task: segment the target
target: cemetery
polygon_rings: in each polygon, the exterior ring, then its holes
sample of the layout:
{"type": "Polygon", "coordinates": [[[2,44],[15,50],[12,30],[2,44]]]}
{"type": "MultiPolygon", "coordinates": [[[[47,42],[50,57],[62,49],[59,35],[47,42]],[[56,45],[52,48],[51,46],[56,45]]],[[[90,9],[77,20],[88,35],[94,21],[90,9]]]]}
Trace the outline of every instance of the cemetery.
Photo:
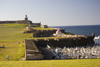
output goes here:
{"type": "MultiPolygon", "coordinates": [[[[49,50],[47,51],[51,54],[55,54],[51,56],[54,57],[56,57],[58,59],[63,58],[64,59],[71,58],[69,59],[74,58],[72,59],[76,58],[79,58],[80,55],[80,58],[85,58],[88,57],[87,55],[91,49],[87,50],[84,48],[85,49],[78,48],[79,47],[85,46],[85,47],[89,45],[92,46],[93,43],[94,45],[94,39],[93,41],[94,37],[95,36],[79,37],[76,36],[72,37],[74,36],[70,37],[72,36],[65,38],[48,39],[25,39],[25,59],[28,60],[38,60],[39,57],[40,59],[44,59],[46,55],[44,55],[44,52],[46,54],[45,51],[49,50]],[[51,47],[56,49],[50,49],[51,50],[46,49],[43,49],[47,47],[47,45],[50,46],[49,48],[51,47]],[[71,48],[72,47],[77,47],[77,48],[76,48],[68,49],[71,48]],[[88,53],[84,53],[85,50],[87,52],[88,50],[88,53]],[[68,47],[70,47],[68,48],[64,48],[65,46],[68,47]],[[38,58],[37,58],[33,55],[36,55],[38,58]],[[80,54],[82,54],[82,57],[81,56],[80,54]],[[83,51],[83,55],[82,53],[83,51]],[[59,54],[59,58],[58,56],[59,54]],[[58,47],[60,48],[57,48],[58,47]],[[63,48],[65,49],[62,49],[63,48]]],[[[96,55],[98,52],[98,51],[96,51],[96,55]]],[[[90,52],[91,55],[94,54],[90,52]]],[[[99,57],[97,55],[95,56],[99,57]]],[[[99,50],[99,48],[97,49],[99,50]]]]}
{"type": "Polygon", "coordinates": [[[87,59],[100,58],[100,43],[99,45],[91,46],[77,47],[72,47],[70,48],[66,47],[68,48],[64,47],[64,48],[57,47],[53,49],[48,48],[54,55],[55,58],[53,59],[87,59]]]}

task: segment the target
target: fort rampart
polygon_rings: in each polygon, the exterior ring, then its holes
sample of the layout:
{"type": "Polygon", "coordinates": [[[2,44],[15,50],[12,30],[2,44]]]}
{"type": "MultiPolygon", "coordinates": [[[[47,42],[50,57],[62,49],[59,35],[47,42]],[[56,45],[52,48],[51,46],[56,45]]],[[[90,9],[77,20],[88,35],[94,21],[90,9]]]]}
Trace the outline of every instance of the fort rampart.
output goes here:
{"type": "MultiPolygon", "coordinates": [[[[52,30],[33,30],[35,29],[28,31],[23,32],[26,33],[34,33],[33,36],[34,37],[48,37],[54,34],[54,32],[55,34],[57,30],[56,29],[52,30]]],[[[65,29],[61,29],[61,32],[64,33],[65,33],[65,29]]]]}
{"type": "Polygon", "coordinates": [[[52,47],[62,47],[62,48],[66,46],[67,47],[74,47],[78,46],[76,47],[81,46],[85,46],[89,45],[94,44],[94,39],[93,41],[94,37],[92,36],[87,36],[85,37],[80,37],[66,38],[52,39],[36,39],[38,40],[30,39],[26,39],[25,42],[26,50],[25,51],[25,55],[26,59],[30,59],[34,60],[35,58],[35,60],[39,58],[39,59],[43,59],[43,56],[41,52],[40,51],[39,47],[47,47],[47,45],[51,46],[52,47]],[[38,52],[38,54],[34,53],[37,52],[38,52]],[[33,52],[31,51],[34,50],[33,52]]]}

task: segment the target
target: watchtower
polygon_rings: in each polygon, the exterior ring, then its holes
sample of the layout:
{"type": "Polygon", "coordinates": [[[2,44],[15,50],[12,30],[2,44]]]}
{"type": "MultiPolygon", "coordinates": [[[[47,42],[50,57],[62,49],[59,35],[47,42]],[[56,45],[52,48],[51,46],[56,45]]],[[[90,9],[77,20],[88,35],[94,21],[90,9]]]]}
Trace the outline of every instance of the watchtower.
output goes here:
{"type": "Polygon", "coordinates": [[[25,20],[28,20],[28,18],[26,14],[25,16],[25,20]]]}

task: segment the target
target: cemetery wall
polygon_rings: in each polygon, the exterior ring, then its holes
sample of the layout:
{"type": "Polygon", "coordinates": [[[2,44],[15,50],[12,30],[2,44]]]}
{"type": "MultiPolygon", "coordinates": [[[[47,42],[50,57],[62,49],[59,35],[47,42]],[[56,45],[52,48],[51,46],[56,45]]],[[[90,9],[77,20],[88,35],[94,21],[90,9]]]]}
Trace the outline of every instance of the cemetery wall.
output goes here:
{"type": "Polygon", "coordinates": [[[47,45],[47,44],[54,47],[66,47],[64,46],[69,47],[81,46],[85,46],[89,45],[94,44],[94,39],[93,41],[94,37],[90,36],[87,37],[85,39],[85,37],[71,38],[66,38],[52,39],[46,39],[48,40],[38,39],[37,41],[33,40],[34,42],[34,44],[35,42],[37,46],[46,47],[47,45]]]}
{"type": "MultiPolygon", "coordinates": [[[[34,34],[33,33],[33,37],[48,37],[54,34],[54,32],[55,34],[57,30],[33,30],[34,34]]],[[[61,29],[61,32],[64,33],[65,33],[65,29],[61,29]]]]}
{"type": "Polygon", "coordinates": [[[26,60],[34,60],[43,59],[44,57],[44,56],[39,48],[42,47],[47,47],[47,45],[51,46],[52,47],[61,47],[62,48],[66,46],[67,47],[72,47],[81,46],[85,46],[94,44],[94,39],[93,41],[94,37],[92,36],[86,36],[88,37],[84,37],[72,38],[66,38],[52,39],[45,39],[47,40],[41,39],[36,39],[38,40],[30,39],[26,39],[25,42],[25,56],[26,60]]]}

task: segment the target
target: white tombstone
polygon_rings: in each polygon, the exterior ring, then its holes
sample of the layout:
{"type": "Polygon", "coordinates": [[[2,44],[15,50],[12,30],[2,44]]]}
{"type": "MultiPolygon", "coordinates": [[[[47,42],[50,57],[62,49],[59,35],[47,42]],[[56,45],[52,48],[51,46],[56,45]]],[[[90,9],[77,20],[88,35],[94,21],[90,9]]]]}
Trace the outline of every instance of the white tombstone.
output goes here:
{"type": "Polygon", "coordinates": [[[77,58],[77,50],[75,50],[75,58],[77,58]]]}
{"type": "Polygon", "coordinates": [[[48,48],[50,49],[50,46],[48,44],[47,47],[48,48]]]}
{"type": "Polygon", "coordinates": [[[58,49],[56,47],[55,51],[58,55],[58,49]]]}

